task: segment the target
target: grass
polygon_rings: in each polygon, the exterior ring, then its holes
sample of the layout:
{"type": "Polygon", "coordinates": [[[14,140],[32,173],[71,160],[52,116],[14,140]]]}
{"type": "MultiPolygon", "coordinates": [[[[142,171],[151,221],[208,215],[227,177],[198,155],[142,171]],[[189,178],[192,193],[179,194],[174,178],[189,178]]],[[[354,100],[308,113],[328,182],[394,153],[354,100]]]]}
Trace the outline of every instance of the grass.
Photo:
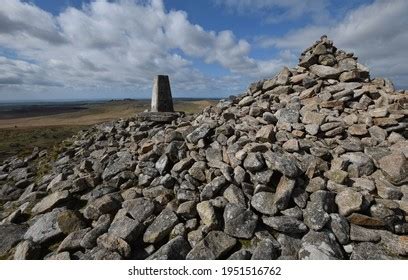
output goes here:
{"type": "Polygon", "coordinates": [[[0,148],[0,162],[8,157],[16,155],[22,157],[30,155],[35,147],[39,147],[40,149],[47,149],[59,143],[63,139],[69,138],[74,134],[87,127],[85,126],[63,126],[59,127],[47,127],[27,128],[5,129],[1,129],[0,148]]]}

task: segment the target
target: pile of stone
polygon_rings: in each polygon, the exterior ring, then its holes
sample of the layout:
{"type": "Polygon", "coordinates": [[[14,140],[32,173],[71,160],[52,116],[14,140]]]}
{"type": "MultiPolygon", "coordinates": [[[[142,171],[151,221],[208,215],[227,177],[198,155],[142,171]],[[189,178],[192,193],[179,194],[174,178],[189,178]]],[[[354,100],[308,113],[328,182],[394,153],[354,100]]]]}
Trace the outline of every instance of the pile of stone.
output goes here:
{"type": "Polygon", "coordinates": [[[25,159],[10,158],[0,166],[0,221],[0,257],[19,259],[402,259],[408,257],[408,92],[395,90],[391,82],[382,78],[371,79],[367,68],[358,63],[354,55],[338,49],[324,36],[302,54],[298,67],[284,68],[275,78],[253,83],[245,94],[225,100],[195,116],[180,116],[167,123],[151,120],[139,121],[135,118],[97,126],[76,136],[68,147],[58,155],[49,174],[40,176],[35,162],[44,155],[37,151],[25,159]]]}

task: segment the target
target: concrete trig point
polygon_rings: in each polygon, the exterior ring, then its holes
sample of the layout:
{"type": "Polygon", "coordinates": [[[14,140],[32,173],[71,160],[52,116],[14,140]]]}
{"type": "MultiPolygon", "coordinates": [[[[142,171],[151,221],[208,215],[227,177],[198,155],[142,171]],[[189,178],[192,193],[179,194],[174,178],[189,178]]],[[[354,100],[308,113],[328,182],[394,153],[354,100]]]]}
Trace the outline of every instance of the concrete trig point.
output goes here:
{"type": "Polygon", "coordinates": [[[173,102],[172,97],[169,78],[167,75],[159,75],[155,77],[153,84],[151,104],[151,112],[174,112],[173,102]]]}

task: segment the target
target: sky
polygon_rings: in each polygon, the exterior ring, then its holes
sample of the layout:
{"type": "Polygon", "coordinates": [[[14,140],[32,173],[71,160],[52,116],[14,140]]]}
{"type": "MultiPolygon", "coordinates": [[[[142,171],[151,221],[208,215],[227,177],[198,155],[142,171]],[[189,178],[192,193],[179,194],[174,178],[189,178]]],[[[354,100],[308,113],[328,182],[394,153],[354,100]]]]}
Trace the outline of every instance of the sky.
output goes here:
{"type": "Polygon", "coordinates": [[[218,98],[243,93],[251,82],[273,76],[285,66],[293,67],[297,64],[300,53],[325,34],[341,49],[354,53],[359,57],[359,61],[369,67],[372,77],[389,77],[398,88],[408,89],[408,1],[404,0],[204,0],[197,1],[180,0],[2,0],[0,7],[0,102],[23,100],[70,100],[150,98],[153,76],[160,74],[170,75],[173,97],[218,98]]]}

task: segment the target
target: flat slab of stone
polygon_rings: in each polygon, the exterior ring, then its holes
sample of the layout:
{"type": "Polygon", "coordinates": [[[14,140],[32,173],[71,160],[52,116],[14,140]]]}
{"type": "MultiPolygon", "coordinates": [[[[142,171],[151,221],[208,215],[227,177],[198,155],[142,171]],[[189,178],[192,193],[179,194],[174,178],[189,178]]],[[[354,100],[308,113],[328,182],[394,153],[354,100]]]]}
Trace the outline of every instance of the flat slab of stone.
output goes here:
{"type": "Polygon", "coordinates": [[[143,112],[136,115],[137,120],[142,122],[143,121],[155,122],[162,123],[169,123],[178,118],[182,116],[184,114],[177,112],[143,112]]]}

